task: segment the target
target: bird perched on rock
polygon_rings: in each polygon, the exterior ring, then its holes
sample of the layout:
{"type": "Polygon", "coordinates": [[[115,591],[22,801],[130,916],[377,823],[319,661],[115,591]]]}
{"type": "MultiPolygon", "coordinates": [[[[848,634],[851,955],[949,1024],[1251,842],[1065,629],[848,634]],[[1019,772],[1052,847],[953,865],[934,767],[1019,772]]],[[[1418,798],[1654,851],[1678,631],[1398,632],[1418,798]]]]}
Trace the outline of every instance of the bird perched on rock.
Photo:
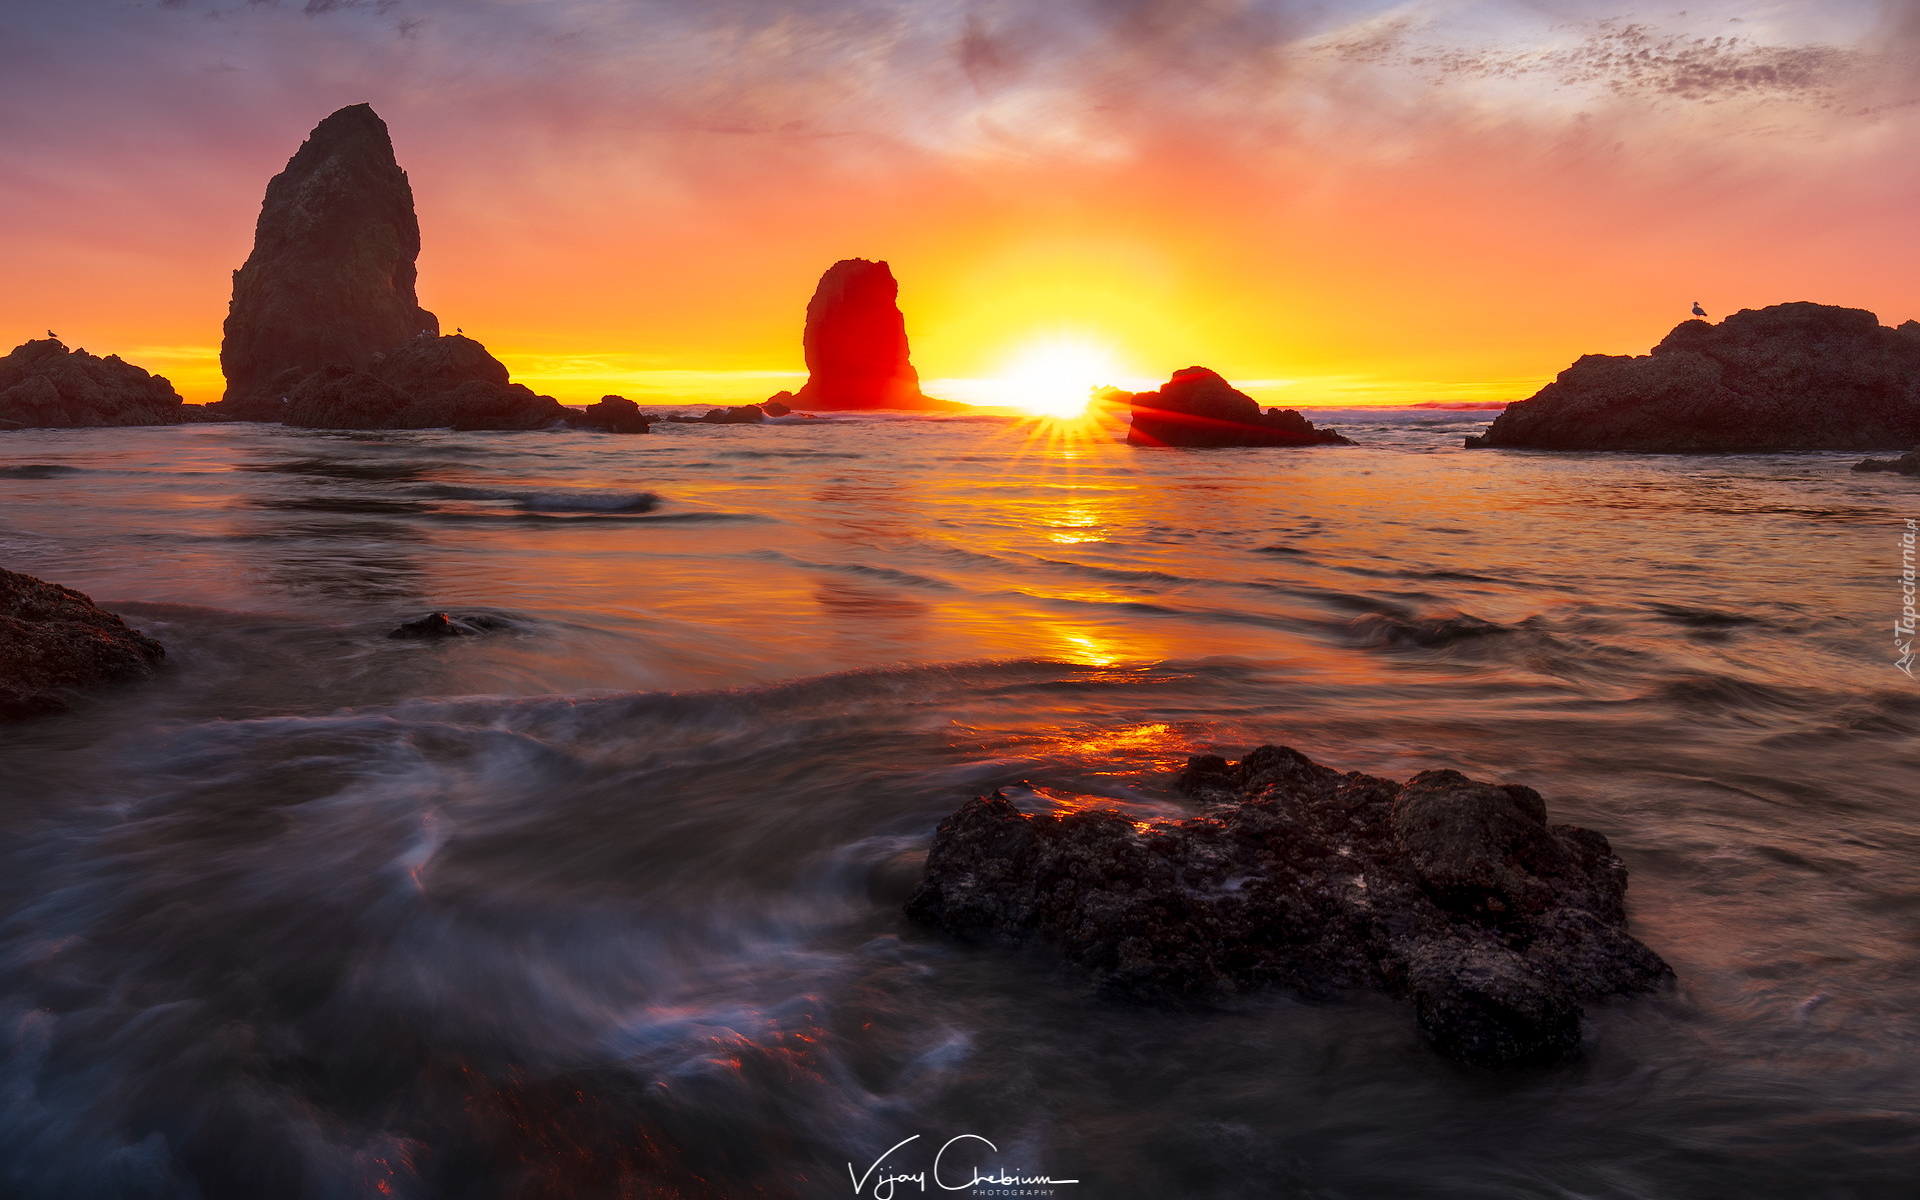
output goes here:
{"type": "Polygon", "coordinates": [[[47,332],[48,339],[59,340],[58,335],[50,329],[47,332]]]}
{"type": "Polygon", "coordinates": [[[1691,311],[1695,317],[1705,318],[1709,315],[1702,307],[1698,301],[1694,301],[1691,311]]]}

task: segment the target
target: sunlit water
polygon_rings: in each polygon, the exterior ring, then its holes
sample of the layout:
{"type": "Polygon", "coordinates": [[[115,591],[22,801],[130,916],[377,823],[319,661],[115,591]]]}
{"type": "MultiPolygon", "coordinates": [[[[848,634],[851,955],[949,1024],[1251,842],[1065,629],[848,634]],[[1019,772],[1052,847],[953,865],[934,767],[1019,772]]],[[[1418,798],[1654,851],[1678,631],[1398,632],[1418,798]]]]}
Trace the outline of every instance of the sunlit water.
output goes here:
{"type": "Polygon", "coordinates": [[[1920,688],[1893,668],[1900,522],[1920,513],[1913,480],[1850,474],[1851,455],[1557,455],[1456,449],[1487,413],[1335,417],[1363,446],[1290,451],[1150,451],[996,419],[850,419],[759,427],[662,426],[657,434],[329,434],[257,426],[0,434],[0,564],[85,590],[169,647],[160,679],[102,695],[72,715],[1,728],[0,1193],[23,1197],[834,1197],[905,1137],[877,1174],[925,1172],[942,1142],[965,1134],[944,1169],[1052,1176],[1068,1200],[1192,1197],[1896,1197],[1920,1189],[1920,688]],[[1633,929],[1677,968],[1676,994],[1596,1010],[1581,1059],[1558,1069],[1490,1074],[1453,1067],[1419,1043],[1406,1008],[1381,997],[1312,1005],[1277,994],[1181,1013],[1106,1004],[1047,957],[955,945],[900,917],[934,824],[970,796],[1004,785],[1030,809],[1100,798],[1158,815],[1180,812],[1169,774],[1192,751],[1236,753],[1266,741],[1397,779],[1434,765],[1538,787],[1558,817],[1603,830],[1630,865],[1633,929]],[[492,635],[431,644],[387,639],[397,622],[437,609],[510,621],[492,635]]]}

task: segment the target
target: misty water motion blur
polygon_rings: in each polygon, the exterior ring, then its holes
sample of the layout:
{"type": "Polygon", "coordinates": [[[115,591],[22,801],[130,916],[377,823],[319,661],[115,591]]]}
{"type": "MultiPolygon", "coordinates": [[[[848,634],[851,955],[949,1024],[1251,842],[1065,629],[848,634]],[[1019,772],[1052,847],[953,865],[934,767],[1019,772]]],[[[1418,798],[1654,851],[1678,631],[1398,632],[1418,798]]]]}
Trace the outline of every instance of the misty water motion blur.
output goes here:
{"type": "Polygon", "coordinates": [[[1274,451],[1149,451],[1067,425],[985,417],[844,417],[798,425],[665,425],[649,438],[220,426],[10,433],[0,474],[0,551],[9,567],[80,589],[167,645],[167,669],[65,716],[1,728],[0,1179],[18,1197],[829,1196],[900,1139],[991,1138],[980,1166],[1078,1179],[1084,1197],[1902,1196],[1920,1163],[1920,1021],[1913,1008],[1920,697],[1885,655],[1890,537],[1914,503],[1910,479],[1849,471],[1856,455],[1586,456],[1458,449],[1486,413],[1312,413],[1363,444],[1274,451]],[[1031,811],[1110,804],[1142,820],[1187,813],[1170,780],[1187,754],[1272,742],[1395,779],[1435,765],[1538,788],[1558,818],[1603,831],[1630,865],[1632,930],[1676,968],[1676,995],[1595,1010],[1582,1059],[1557,1070],[1478,1075],[1431,1054],[1388,1000],[1310,1004],[1276,993],[1179,1013],[1101,1003],[1053,960],[954,944],[900,915],[936,821],[996,786],[1031,811]],[[435,643],[387,638],[396,623],[438,609],[481,632],[435,643]]]}

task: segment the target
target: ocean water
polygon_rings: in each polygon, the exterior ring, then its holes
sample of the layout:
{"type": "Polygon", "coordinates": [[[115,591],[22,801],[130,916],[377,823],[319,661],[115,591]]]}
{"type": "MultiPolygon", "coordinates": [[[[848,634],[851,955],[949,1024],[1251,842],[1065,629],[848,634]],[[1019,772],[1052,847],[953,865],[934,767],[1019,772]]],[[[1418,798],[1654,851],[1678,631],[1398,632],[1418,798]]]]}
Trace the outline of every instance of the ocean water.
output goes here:
{"type": "Polygon", "coordinates": [[[1364,444],[1303,450],[1140,451],[1093,430],[986,417],[853,417],[752,427],[660,426],[654,435],[320,432],[249,426],[5,433],[0,441],[0,565],[79,588],[168,646],[162,676],[0,736],[0,1194],[20,1198],[791,1197],[1051,1194],[1071,1200],[1202,1198],[1876,1198],[1920,1195],[1920,686],[1893,667],[1901,525],[1920,513],[1914,480],[1849,472],[1849,455],[1567,455],[1458,449],[1487,412],[1318,413],[1364,444]],[[1032,810],[1100,804],[1177,816],[1170,774],[1192,752],[1237,754],[1267,741],[1395,779],[1436,765],[1539,788],[1555,817],[1602,830],[1630,866],[1632,929],[1677,969],[1673,994],[1595,1008],[1580,1058],[1550,1070],[1474,1072],[1423,1047],[1406,1006],[1379,996],[1312,1004],[1278,993],[1176,1012],[1106,1003],[1046,955],[953,944],[899,915],[935,824],[969,797],[1000,786],[1032,810]],[[388,639],[394,625],[432,610],[493,619],[489,634],[434,644],[388,639]],[[1057,1181],[948,1189],[981,1174],[1057,1181]]]}

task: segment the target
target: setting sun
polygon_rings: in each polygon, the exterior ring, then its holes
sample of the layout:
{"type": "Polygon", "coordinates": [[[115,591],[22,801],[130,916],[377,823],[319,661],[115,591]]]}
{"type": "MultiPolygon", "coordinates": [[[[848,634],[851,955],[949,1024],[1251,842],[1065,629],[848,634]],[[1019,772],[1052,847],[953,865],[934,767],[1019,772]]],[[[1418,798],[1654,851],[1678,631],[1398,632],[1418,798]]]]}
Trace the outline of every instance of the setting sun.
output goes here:
{"type": "Polygon", "coordinates": [[[1069,420],[1083,416],[1095,388],[1116,384],[1124,371],[1108,349],[1083,338],[1054,337],[1030,343],[1012,355],[1005,368],[988,383],[995,394],[991,402],[1025,409],[1035,415],[1069,420]]]}

